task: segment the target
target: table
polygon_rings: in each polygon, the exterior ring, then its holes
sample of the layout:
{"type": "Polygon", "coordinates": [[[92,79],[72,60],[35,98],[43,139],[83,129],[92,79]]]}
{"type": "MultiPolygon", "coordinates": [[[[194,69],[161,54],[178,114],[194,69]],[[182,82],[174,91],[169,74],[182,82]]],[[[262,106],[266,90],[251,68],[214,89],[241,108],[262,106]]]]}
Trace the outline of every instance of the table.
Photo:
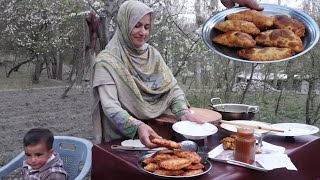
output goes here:
{"type": "MultiPolygon", "coordinates": [[[[299,171],[290,171],[284,168],[272,170],[267,172],[262,172],[224,163],[210,160],[212,164],[212,169],[207,173],[201,176],[196,177],[191,179],[208,180],[241,180],[260,179],[258,180],[270,179],[274,179],[311,180],[320,179],[320,137],[312,135],[289,138],[269,135],[265,135],[264,141],[285,147],[288,155],[299,171]]],[[[102,180],[106,179],[119,180],[127,180],[131,179],[148,180],[155,179],[155,177],[141,171],[137,166],[138,160],[148,152],[144,151],[134,151],[114,150],[109,147],[113,144],[120,144],[122,140],[118,140],[108,143],[94,145],[92,149],[92,167],[91,178],[94,180],[102,180]]],[[[219,128],[218,132],[207,139],[209,149],[212,149],[217,146],[222,138],[230,135],[231,133],[223,129],[219,128]]]]}

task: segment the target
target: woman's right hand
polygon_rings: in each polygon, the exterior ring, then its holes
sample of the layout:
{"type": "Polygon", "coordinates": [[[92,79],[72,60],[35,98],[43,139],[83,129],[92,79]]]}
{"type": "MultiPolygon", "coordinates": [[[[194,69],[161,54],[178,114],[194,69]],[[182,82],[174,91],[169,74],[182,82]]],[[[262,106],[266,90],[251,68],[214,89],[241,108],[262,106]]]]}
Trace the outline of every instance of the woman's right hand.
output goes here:
{"type": "Polygon", "coordinates": [[[163,138],[157,134],[152,128],[144,123],[142,123],[138,128],[138,132],[139,138],[142,144],[143,144],[147,147],[151,149],[154,148],[159,147],[155,144],[154,144],[150,141],[150,137],[157,138],[163,138]]]}

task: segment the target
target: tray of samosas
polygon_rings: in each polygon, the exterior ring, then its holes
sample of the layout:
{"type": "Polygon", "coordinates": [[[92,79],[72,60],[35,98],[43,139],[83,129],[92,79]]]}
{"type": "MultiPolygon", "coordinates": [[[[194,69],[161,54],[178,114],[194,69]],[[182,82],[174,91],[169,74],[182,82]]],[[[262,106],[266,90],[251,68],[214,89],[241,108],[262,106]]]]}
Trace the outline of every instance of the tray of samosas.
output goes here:
{"type": "Polygon", "coordinates": [[[212,166],[208,159],[204,159],[197,153],[191,150],[190,146],[185,147],[178,143],[174,141],[166,139],[158,138],[152,138],[151,142],[161,147],[165,147],[168,149],[158,151],[155,153],[148,154],[140,158],[138,162],[138,168],[145,172],[153,175],[157,177],[166,178],[183,178],[199,176],[206,173],[210,170],[212,166]]]}
{"type": "Polygon", "coordinates": [[[171,149],[167,150],[162,150],[152,154],[148,154],[144,156],[138,161],[138,165],[139,169],[143,171],[156,177],[165,178],[186,178],[199,176],[204,174],[208,172],[212,167],[212,166],[209,160],[202,160],[200,156],[196,152],[178,149],[171,149]]]}
{"type": "Polygon", "coordinates": [[[308,15],[298,10],[285,6],[270,4],[258,4],[264,8],[264,11],[259,11],[251,10],[245,7],[240,7],[228,9],[220,12],[208,19],[203,28],[202,33],[202,38],[209,49],[226,58],[243,62],[256,63],[267,63],[284,61],[296,58],[306,53],[315,46],[319,39],[319,28],[316,22],[308,15]]]}

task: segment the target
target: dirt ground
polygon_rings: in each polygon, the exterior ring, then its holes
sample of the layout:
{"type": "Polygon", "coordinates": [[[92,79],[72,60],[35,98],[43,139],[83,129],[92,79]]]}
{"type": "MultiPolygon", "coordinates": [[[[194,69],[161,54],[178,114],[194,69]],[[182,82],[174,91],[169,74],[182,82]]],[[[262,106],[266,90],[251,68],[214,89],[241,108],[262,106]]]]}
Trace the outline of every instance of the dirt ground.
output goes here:
{"type": "Polygon", "coordinates": [[[93,131],[90,116],[91,95],[89,87],[73,87],[64,100],[60,98],[67,84],[66,83],[52,80],[43,80],[39,82],[41,83],[33,86],[30,82],[30,75],[17,72],[11,78],[6,78],[3,69],[0,68],[0,146],[0,166],[5,164],[17,155],[23,150],[22,139],[25,133],[30,129],[36,127],[41,127],[48,128],[56,135],[65,135],[85,138],[91,141],[93,140],[93,131]]]}

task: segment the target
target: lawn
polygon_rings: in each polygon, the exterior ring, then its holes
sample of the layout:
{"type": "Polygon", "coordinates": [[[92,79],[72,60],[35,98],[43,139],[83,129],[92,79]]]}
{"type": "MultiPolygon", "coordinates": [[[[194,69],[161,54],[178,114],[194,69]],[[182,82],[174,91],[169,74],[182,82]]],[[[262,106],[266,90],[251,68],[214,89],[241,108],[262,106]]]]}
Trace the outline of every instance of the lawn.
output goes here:
{"type": "MultiPolygon", "coordinates": [[[[291,122],[302,123],[306,123],[306,109],[305,111],[307,95],[300,94],[293,92],[287,92],[283,93],[279,106],[277,114],[275,112],[277,101],[279,96],[279,92],[267,92],[263,99],[262,96],[263,96],[261,92],[251,92],[246,95],[245,102],[242,104],[255,105],[259,106],[260,110],[256,115],[254,119],[260,121],[271,123],[284,123],[291,122]]],[[[211,104],[210,99],[214,97],[222,97],[224,92],[220,92],[216,91],[214,92],[203,90],[191,91],[193,90],[186,90],[187,97],[190,104],[195,107],[209,108],[208,104],[211,104]]],[[[238,103],[241,96],[241,94],[236,93],[232,93],[228,101],[224,101],[222,98],[222,103],[238,103]]],[[[316,95],[315,101],[317,106],[320,101],[320,96],[316,95]]],[[[320,128],[320,123],[318,120],[315,125],[320,128]]],[[[314,121],[315,117],[311,117],[311,121],[314,121]]],[[[314,108],[313,113],[315,112],[316,107],[312,107],[314,108]]],[[[219,102],[214,103],[219,105],[219,102]]]]}

